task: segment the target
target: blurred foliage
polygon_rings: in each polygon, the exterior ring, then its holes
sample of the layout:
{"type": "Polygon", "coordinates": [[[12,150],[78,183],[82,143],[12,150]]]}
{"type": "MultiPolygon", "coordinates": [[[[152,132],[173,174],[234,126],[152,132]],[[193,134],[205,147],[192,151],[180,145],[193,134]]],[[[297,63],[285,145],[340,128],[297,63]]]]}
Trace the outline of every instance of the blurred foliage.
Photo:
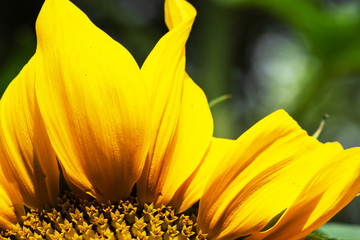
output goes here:
{"type": "MultiPolygon", "coordinates": [[[[360,0],[218,0],[198,1],[191,1],[198,13],[187,47],[187,70],[196,83],[202,87],[210,101],[225,95],[231,95],[232,99],[220,102],[212,107],[215,125],[215,136],[236,138],[257,121],[276,109],[285,108],[310,135],[315,132],[324,114],[330,115],[320,136],[321,141],[339,141],[346,147],[360,146],[360,0]]],[[[73,2],[85,12],[93,22],[130,51],[140,66],[157,41],[167,31],[163,21],[163,0],[74,0],[73,2]]],[[[4,91],[9,82],[13,79],[35,51],[36,41],[34,26],[35,20],[42,4],[41,0],[16,0],[3,2],[0,11],[0,94],[4,91]]],[[[340,215],[336,216],[335,220],[360,224],[360,201],[356,199],[340,215]]]]}
{"type": "Polygon", "coordinates": [[[360,239],[360,227],[358,226],[346,224],[336,223],[327,223],[318,230],[317,231],[316,235],[325,237],[326,240],[331,235],[331,239],[356,240],[360,239]]]}
{"type": "MultiPolygon", "coordinates": [[[[352,119],[359,120],[359,111],[355,110],[359,102],[354,100],[357,94],[349,95],[358,85],[357,80],[360,67],[360,36],[359,32],[360,22],[359,10],[360,5],[359,1],[344,1],[340,2],[300,0],[289,1],[283,0],[215,0],[216,3],[230,9],[242,9],[254,8],[272,15],[286,30],[266,37],[266,41],[261,43],[270,47],[275,45],[277,53],[269,53],[276,59],[269,59],[266,63],[266,53],[260,53],[260,65],[273,65],[272,61],[281,61],[286,58],[279,68],[286,69],[286,61],[297,61],[292,69],[295,73],[291,79],[277,80],[278,84],[271,84],[270,98],[285,94],[276,90],[279,84],[293,83],[295,89],[285,89],[286,94],[290,96],[284,99],[283,104],[287,105],[293,117],[300,121],[313,122],[314,114],[320,115],[326,113],[333,113],[344,116],[350,114],[352,119]],[[278,38],[278,44],[269,42],[269,38],[278,38]],[[352,107],[354,111],[349,111],[352,107]],[[283,40],[282,47],[280,44],[283,40]]],[[[277,69],[276,65],[266,71],[278,70],[277,75],[281,74],[281,69],[277,69]]],[[[347,141],[348,146],[356,146],[356,142],[347,141]]],[[[263,46],[258,47],[264,51],[263,46]]]]}

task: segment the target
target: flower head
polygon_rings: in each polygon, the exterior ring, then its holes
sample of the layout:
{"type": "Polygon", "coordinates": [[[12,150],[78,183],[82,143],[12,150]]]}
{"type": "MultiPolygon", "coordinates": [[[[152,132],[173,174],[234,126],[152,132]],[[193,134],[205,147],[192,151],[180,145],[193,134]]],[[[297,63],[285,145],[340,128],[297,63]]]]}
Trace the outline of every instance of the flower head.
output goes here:
{"type": "MultiPolygon", "coordinates": [[[[91,23],[87,16],[68,0],[46,0],[40,13],[36,25],[38,44],[36,53],[9,86],[0,102],[0,165],[0,220],[0,227],[9,228],[24,213],[23,204],[31,208],[43,208],[56,205],[56,199],[59,195],[59,163],[65,179],[71,190],[83,197],[90,196],[105,204],[97,203],[96,207],[81,204],[91,222],[84,222],[81,213],[66,201],[57,206],[70,219],[63,219],[56,210],[43,216],[50,221],[61,220],[56,230],[45,230],[56,236],[76,235],[69,221],[82,224],[76,228],[76,234],[82,232],[88,236],[114,236],[118,234],[129,237],[150,236],[157,239],[179,233],[188,238],[193,235],[193,219],[170,212],[163,205],[171,204],[179,212],[183,212],[200,200],[197,222],[199,234],[207,232],[210,239],[234,239],[247,236],[247,239],[300,239],[324,223],[354,198],[360,189],[359,172],[360,167],[359,148],[345,150],[337,143],[323,144],[306,134],[288,114],[281,110],[266,117],[236,140],[212,138],[213,124],[206,96],[185,72],[185,47],[196,13],[195,9],[185,0],[165,0],[165,20],[169,30],[158,42],[140,69],[128,51],[91,23]],[[143,209],[131,204],[108,204],[127,198],[136,183],[138,201],[145,203],[143,209]],[[176,226],[169,224],[178,220],[176,226]],[[129,224],[134,224],[129,232],[129,224]]],[[[40,228],[48,228],[48,224],[43,222],[40,228]]],[[[42,229],[36,234],[45,234],[42,229]]]]}

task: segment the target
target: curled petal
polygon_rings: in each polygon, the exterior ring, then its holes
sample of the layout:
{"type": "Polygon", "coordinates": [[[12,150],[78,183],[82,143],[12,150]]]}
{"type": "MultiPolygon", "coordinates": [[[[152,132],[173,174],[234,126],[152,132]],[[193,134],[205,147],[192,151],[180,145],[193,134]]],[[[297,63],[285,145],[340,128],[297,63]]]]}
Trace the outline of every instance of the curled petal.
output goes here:
{"type": "Polygon", "coordinates": [[[150,97],[152,105],[152,133],[154,140],[151,144],[142,176],[137,183],[139,200],[145,202],[153,202],[157,205],[169,203],[176,191],[200,164],[210,142],[213,128],[212,119],[206,98],[202,91],[187,75],[185,71],[185,47],[196,13],[195,9],[187,2],[183,0],[167,0],[165,4],[165,10],[166,22],[170,30],[166,35],[162,37],[150,54],[141,69],[147,88],[150,92],[150,97]]]}
{"type": "Polygon", "coordinates": [[[37,54],[41,60],[45,70],[44,75],[37,79],[35,87],[41,113],[51,142],[58,157],[67,179],[75,187],[102,201],[126,198],[142,172],[149,143],[149,100],[140,71],[135,61],[127,50],[91,23],[85,14],[68,0],[46,0],[39,15],[36,26],[38,42],[37,54]]]}
{"type": "Polygon", "coordinates": [[[182,24],[190,19],[194,19],[195,14],[196,14],[195,10],[192,5],[187,2],[183,0],[165,0],[165,22],[169,30],[172,30],[173,28],[178,26],[182,24]]]}
{"type": "Polygon", "coordinates": [[[0,117],[1,121],[0,138],[3,153],[2,166],[7,166],[6,171],[13,173],[19,186],[26,205],[36,208],[40,208],[46,206],[55,206],[57,202],[57,198],[59,194],[59,172],[56,157],[47,135],[38,107],[35,95],[34,82],[35,80],[43,70],[34,56],[11,83],[6,90],[0,102],[0,117]]]}
{"type": "MultiPolygon", "coordinates": [[[[219,239],[233,239],[250,235],[254,236],[258,233],[266,231],[276,223],[272,223],[276,216],[281,216],[286,210],[291,208],[296,200],[307,187],[313,184],[313,180],[320,169],[324,169],[329,162],[344,151],[339,143],[331,143],[323,144],[311,137],[303,130],[284,111],[280,110],[266,117],[243,134],[225,156],[223,160],[217,167],[217,171],[213,173],[200,202],[198,221],[199,226],[204,232],[208,232],[210,238],[219,239]]],[[[313,188],[314,192],[321,193],[320,189],[313,188]]],[[[324,179],[331,176],[324,175],[324,179]]]]}

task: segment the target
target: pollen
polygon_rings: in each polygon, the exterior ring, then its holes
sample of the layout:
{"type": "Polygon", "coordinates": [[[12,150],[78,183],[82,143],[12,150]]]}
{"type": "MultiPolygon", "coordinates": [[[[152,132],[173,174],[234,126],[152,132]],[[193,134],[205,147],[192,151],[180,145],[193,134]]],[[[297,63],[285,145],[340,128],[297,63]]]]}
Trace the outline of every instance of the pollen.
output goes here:
{"type": "Polygon", "coordinates": [[[137,202],[136,198],[129,198],[128,200],[115,203],[110,202],[106,203],[101,203],[96,200],[88,200],[80,199],[71,193],[65,193],[58,201],[57,207],[45,210],[29,210],[26,215],[22,217],[22,222],[17,224],[12,229],[2,230],[0,233],[0,239],[48,239],[53,240],[60,239],[83,240],[101,239],[122,240],[158,240],[162,239],[169,240],[206,240],[208,235],[196,230],[196,217],[193,212],[191,216],[182,214],[175,214],[175,210],[170,206],[162,206],[157,208],[152,204],[141,204],[137,202]]]}

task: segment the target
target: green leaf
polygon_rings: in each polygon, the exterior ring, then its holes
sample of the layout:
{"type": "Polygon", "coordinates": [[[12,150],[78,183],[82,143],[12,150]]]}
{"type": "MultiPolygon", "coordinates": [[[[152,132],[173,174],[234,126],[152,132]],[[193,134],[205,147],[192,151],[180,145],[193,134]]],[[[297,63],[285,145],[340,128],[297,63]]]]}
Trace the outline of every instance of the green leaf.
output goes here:
{"type": "Polygon", "coordinates": [[[323,231],[319,229],[318,229],[314,231],[305,238],[305,240],[328,240],[330,239],[327,234],[323,231]]]}
{"type": "Polygon", "coordinates": [[[340,223],[328,223],[321,227],[320,226],[320,230],[325,233],[332,238],[338,239],[349,240],[360,240],[360,226],[340,223]]]}

